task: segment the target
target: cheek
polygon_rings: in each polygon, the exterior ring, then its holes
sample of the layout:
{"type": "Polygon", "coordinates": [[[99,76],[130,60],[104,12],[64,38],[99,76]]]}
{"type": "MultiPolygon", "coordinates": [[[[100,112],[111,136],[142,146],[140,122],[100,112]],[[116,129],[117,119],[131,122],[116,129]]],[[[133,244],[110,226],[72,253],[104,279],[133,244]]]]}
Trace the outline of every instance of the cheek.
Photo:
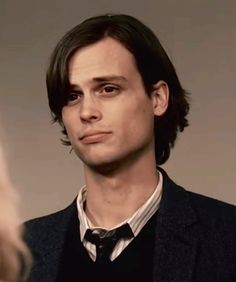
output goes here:
{"type": "Polygon", "coordinates": [[[70,139],[72,137],[75,130],[75,127],[76,123],[74,119],[72,114],[69,112],[65,110],[62,113],[62,120],[65,127],[68,135],[70,139]]]}
{"type": "Polygon", "coordinates": [[[120,126],[123,130],[124,134],[128,137],[129,136],[135,136],[135,138],[142,138],[146,136],[150,137],[150,134],[153,134],[154,120],[154,115],[152,109],[149,105],[146,104],[132,109],[126,109],[123,113],[121,121],[121,126],[120,126]]]}

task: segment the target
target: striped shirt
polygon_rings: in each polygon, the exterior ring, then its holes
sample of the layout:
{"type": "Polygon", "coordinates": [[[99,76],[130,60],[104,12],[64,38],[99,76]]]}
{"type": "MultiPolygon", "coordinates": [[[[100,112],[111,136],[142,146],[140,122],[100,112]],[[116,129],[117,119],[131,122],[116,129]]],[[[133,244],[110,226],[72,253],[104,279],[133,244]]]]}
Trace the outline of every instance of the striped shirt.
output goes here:
{"type": "MultiPolygon", "coordinates": [[[[163,179],[162,175],[158,170],[159,176],[159,181],[153,193],[141,207],[130,217],[118,225],[112,228],[112,230],[126,223],[128,223],[133,232],[134,236],[133,238],[125,239],[120,239],[117,243],[110,256],[111,262],[120,255],[120,254],[139,233],[147,222],[158,209],[160,205],[160,202],[162,194],[163,179]]],[[[77,198],[77,203],[78,215],[80,222],[80,234],[81,240],[89,255],[94,262],[96,259],[96,246],[85,239],[84,237],[87,229],[96,230],[102,229],[93,225],[86,215],[84,209],[84,205],[86,201],[86,186],[83,186],[80,191],[77,198]]]]}

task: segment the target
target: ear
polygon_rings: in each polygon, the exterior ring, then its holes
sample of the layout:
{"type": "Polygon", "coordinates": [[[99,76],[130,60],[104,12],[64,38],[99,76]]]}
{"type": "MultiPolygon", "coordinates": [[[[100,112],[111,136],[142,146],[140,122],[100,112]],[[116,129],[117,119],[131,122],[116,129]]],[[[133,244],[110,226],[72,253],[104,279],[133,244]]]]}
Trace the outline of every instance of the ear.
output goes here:
{"type": "Polygon", "coordinates": [[[164,81],[160,80],[153,86],[153,90],[151,94],[152,99],[153,103],[154,115],[158,116],[162,116],[166,111],[168,107],[169,99],[169,89],[168,84],[164,81]]]}

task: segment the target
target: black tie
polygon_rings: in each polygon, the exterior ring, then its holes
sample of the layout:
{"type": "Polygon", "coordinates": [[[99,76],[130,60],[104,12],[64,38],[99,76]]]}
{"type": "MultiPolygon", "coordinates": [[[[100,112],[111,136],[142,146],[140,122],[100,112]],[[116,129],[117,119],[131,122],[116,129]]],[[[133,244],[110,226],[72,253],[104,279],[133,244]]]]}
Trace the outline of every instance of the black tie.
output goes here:
{"type": "Polygon", "coordinates": [[[118,241],[123,238],[125,239],[127,238],[131,238],[134,236],[132,231],[128,223],[125,224],[115,229],[108,231],[102,229],[99,233],[95,233],[97,232],[92,230],[88,228],[85,234],[85,239],[96,246],[96,262],[102,263],[111,261],[110,260],[110,255],[118,241]]]}

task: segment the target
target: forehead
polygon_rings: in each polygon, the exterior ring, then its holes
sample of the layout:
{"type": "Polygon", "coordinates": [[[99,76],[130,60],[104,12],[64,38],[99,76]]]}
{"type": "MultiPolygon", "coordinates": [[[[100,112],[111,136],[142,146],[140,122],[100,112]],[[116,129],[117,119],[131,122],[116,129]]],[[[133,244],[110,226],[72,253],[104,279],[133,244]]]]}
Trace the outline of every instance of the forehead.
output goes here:
{"type": "Polygon", "coordinates": [[[79,79],[83,80],[88,78],[111,75],[116,75],[123,76],[128,78],[138,72],[134,56],[119,42],[116,40],[108,37],[97,42],[93,44],[80,49],[73,55],[69,63],[69,77],[70,83],[75,83],[79,79]]]}

